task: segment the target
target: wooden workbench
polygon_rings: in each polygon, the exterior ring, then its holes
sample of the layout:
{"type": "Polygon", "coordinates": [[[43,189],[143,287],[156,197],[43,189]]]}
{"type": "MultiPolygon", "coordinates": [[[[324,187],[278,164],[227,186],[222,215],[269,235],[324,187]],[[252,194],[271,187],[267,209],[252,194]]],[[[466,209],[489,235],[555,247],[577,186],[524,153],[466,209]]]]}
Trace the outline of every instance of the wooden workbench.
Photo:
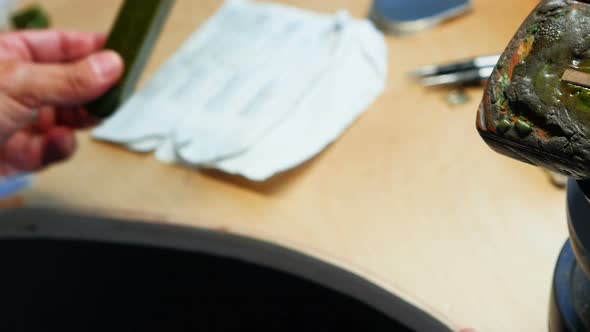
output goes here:
{"type": "MultiPolygon", "coordinates": [[[[386,91],[340,140],[311,162],[262,184],[253,184],[241,179],[210,172],[202,172],[157,163],[152,156],[134,154],[117,147],[93,141],[85,134],[80,134],[80,151],[71,162],[50,169],[37,176],[34,188],[24,195],[26,205],[68,208],[89,208],[104,214],[121,214],[121,210],[145,216],[156,222],[220,229],[275,242],[358,271],[457,326],[477,328],[482,331],[546,331],[550,283],[557,254],[567,235],[563,191],[552,186],[542,171],[497,155],[487,148],[475,130],[475,114],[482,91],[477,89],[468,92],[471,99],[466,105],[451,107],[445,101],[445,92],[427,90],[408,82],[406,72],[422,65],[501,51],[537,1],[475,0],[475,11],[469,15],[433,30],[408,37],[386,39],[390,49],[390,73],[386,91]]],[[[221,0],[179,0],[146,72],[146,79],[180,46],[184,39],[221,5],[221,0]]],[[[56,27],[86,30],[108,30],[120,0],[47,0],[42,3],[49,9],[56,27]]],[[[292,0],[283,2],[325,12],[346,8],[356,17],[366,16],[370,0],[292,0]]]]}

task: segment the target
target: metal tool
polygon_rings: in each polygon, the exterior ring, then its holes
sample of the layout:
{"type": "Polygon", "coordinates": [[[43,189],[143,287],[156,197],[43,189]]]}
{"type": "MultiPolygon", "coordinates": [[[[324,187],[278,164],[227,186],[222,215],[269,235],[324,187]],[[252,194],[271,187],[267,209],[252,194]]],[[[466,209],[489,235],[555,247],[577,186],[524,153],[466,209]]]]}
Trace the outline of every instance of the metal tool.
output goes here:
{"type": "Polygon", "coordinates": [[[465,86],[482,85],[489,77],[499,59],[500,55],[486,55],[460,61],[436,65],[429,65],[418,69],[410,73],[411,77],[418,80],[421,85],[429,87],[444,86],[465,86]]]}

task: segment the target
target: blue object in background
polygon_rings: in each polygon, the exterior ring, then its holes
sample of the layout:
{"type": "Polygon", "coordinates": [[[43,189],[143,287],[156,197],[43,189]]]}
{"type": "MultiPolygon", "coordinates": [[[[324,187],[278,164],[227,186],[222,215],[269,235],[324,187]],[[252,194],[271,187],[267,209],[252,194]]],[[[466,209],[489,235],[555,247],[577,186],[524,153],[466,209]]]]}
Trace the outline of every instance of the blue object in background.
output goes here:
{"type": "Polygon", "coordinates": [[[378,27],[387,32],[394,34],[406,34],[423,30],[433,27],[446,20],[460,15],[468,11],[472,8],[472,4],[471,0],[374,0],[370,15],[370,17],[378,27]]]}
{"type": "Polygon", "coordinates": [[[4,199],[9,198],[17,194],[21,191],[29,187],[32,183],[32,175],[28,174],[21,174],[23,175],[14,176],[6,178],[0,179],[0,199],[4,199]]]}

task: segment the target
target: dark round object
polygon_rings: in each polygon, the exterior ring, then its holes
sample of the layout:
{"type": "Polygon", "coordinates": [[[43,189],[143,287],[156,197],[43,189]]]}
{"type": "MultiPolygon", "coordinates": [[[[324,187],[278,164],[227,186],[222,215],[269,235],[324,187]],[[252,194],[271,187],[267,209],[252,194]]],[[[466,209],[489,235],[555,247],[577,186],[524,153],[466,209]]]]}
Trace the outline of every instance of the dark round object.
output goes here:
{"type": "Polygon", "coordinates": [[[549,332],[584,332],[590,330],[590,282],[584,273],[576,262],[570,241],[567,241],[561,251],[555,270],[551,296],[550,311],[550,321],[549,332]]]}
{"type": "Polygon", "coordinates": [[[451,332],[449,328],[426,313],[363,278],[332,265],[294,251],[261,241],[220,232],[134,221],[125,221],[60,213],[52,211],[25,210],[21,211],[0,211],[0,261],[2,265],[0,280],[0,331],[261,331],[395,331],[399,332],[416,331],[451,332]]]}
{"type": "Polygon", "coordinates": [[[586,181],[581,181],[569,180],[568,184],[567,197],[568,226],[571,244],[578,263],[581,269],[590,277],[590,264],[588,248],[590,248],[590,202],[588,199],[590,191],[590,183],[586,181]]]}
{"type": "Polygon", "coordinates": [[[568,225],[570,237],[562,249],[557,262],[554,274],[550,307],[550,332],[577,332],[590,331],[590,265],[587,248],[590,248],[590,202],[587,198],[590,191],[590,183],[582,181],[568,180],[567,203],[568,225]]]}

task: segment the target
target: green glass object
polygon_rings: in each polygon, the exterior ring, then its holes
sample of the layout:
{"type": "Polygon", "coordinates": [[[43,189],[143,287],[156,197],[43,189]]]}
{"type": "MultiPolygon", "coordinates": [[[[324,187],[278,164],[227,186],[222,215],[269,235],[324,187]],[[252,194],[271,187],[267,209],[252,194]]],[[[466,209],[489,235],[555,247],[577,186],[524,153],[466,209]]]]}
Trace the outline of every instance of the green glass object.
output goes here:
{"type": "Polygon", "coordinates": [[[532,132],[532,128],[530,124],[529,124],[525,121],[521,119],[519,119],[516,123],[516,128],[520,136],[524,137],[525,136],[526,136],[532,132]]]}
{"type": "Polygon", "coordinates": [[[44,29],[50,27],[50,21],[49,16],[46,12],[41,6],[37,5],[33,5],[20,10],[14,13],[11,17],[12,24],[14,28],[18,30],[29,29],[44,29]]]}
{"type": "Polygon", "coordinates": [[[125,61],[125,71],[120,82],[103,96],[86,106],[87,110],[93,115],[100,118],[105,118],[112,114],[133,92],[156,42],[171,10],[175,0],[125,0],[120,10],[117,18],[109,35],[105,48],[117,51],[125,61]]]}
{"type": "Polygon", "coordinates": [[[507,119],[503,119],[498,123],[497,128],[497,129],[501,134],[505,133],[512,128],[512,123],[507,119]]]}

